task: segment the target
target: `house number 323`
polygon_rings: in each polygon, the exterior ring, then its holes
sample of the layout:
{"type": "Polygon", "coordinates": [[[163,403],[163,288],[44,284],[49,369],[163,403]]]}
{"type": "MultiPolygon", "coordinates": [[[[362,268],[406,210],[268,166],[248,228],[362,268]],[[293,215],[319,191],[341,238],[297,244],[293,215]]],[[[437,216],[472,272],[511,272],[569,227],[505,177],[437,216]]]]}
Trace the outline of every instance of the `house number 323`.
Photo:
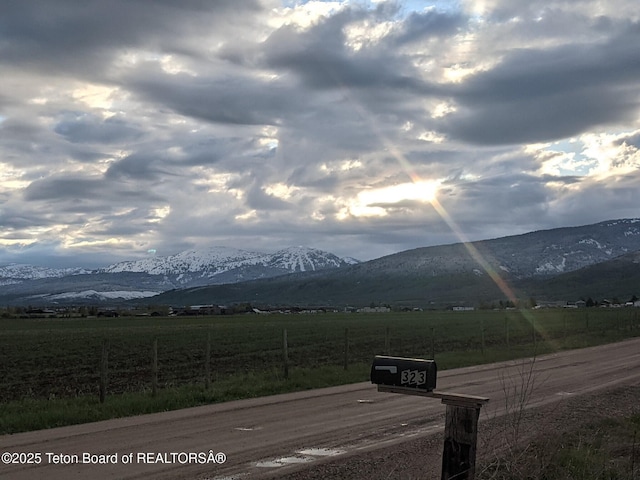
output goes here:
{"type": "Polygon", "coordinates": [[[426,384],[426,379],[427,373],[426,371],[410,370],[402,370],[401,373],[401,384],[414,385],[421,385],[426,384]]]}

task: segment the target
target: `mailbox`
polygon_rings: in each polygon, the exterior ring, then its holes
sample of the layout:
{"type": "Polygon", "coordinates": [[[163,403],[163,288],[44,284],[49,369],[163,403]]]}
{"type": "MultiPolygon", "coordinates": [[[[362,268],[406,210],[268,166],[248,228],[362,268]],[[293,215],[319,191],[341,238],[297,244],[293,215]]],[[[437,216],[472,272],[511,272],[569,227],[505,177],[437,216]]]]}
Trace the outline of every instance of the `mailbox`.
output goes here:
{"type": "Polygon", "coordinates": [[[388,386],[409,388],[418,391],[423,391],[430,392],[436,388],[437,367],[434,360],[430,360],[384,356],[375,356],[371,371],[371,382],[375,384],[388,386]]]}

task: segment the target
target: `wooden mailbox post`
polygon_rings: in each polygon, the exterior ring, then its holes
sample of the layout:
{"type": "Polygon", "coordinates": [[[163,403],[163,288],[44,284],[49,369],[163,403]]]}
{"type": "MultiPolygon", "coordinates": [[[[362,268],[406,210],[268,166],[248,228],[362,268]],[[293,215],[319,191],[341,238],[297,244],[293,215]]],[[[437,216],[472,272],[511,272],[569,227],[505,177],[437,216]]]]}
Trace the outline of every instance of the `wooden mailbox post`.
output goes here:
{"type": "Polygon", "coordinates": [[[446,405],[446,413],[441,480],[473,480],[475,476],[475,468],[478,420],[481,407],[488,402],[488,398],[470,395],[435,391],[437,369],[433,361],[382,356],[376,356],[371,372],[371,382],[377,384],[379,392],[407,394],[441,399],[442,403],[446,405]],[[425,382],[413,382],[404,380],[423,377],[420,372],[424,372],[425,382]]]}
{"type": "Polygon", "coordinates": [[[464,480],[473,480],[475,476],[475,468],[478,420],[481,407],[488,402],[488,398],[457,394],[434,392],[434,396],[438,396],[446,406],[445,435],[443,452],[442,471],[441,480],[459,479],[464,480]]]}

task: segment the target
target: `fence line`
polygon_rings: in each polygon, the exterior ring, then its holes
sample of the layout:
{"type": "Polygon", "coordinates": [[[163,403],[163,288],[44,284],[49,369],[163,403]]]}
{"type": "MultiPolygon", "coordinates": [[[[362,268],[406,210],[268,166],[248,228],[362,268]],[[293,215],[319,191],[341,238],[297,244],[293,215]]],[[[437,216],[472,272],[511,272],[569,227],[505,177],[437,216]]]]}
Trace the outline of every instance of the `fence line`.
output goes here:
{"type": "Polygon", "coordinates": [[[548,351],[550,341],[557,343],[568,342],[573,348],[601,338],[612,341],[640,333],[638,311],[620,311],[601,315],[596,312],[559,312],[553,317],[529,320],[516,314],[502,313],[478,318],[471,314],[417,316],[380,317],[380,321],[371,320],[371,325],[356,321],[358,316],[345,316],[343,325],[319,330],[318,321],[298,325],[288,319],[287,328],[280,328],[277,321],[264,321],[255,332],[248,328],[233,339],[229,331],[212,323],[203,329],[201,324],[188,331],[178,318],[159,335],[154,328],[126,336],[108,328],[83,338],[86,332],[68,334],[65,330],[22,333],[12,338],[26,341],[13,347],[9,339],[0,345],[0,363],[3,369],[0,381],[0,397],[5,401],[27,398],[45,398],[96,395],[102,403],[108,394],[146,391],[155,396],[164,388],[185,385],[200,385],[206,389],[215,388],[217,379],[260,372],[260,379],[288,379],[296,369],[331,366],[345,375],[361,375],[375,354],[433,358],[445,367],[455,352],[477,353],[477,361],[494,361],[497,349],[514,352],[548,351]]]}

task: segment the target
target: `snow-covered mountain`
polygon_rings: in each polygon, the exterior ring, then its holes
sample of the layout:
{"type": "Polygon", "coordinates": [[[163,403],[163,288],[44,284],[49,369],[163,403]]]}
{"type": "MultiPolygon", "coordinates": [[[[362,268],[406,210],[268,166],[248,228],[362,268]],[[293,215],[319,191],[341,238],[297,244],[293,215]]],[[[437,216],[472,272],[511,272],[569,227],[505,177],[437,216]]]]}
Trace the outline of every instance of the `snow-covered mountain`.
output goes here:
{"type": "Polygon", "coordinates": [[[58,278],[70,275],[76,275],[90,273],[90,271],[82,268],[72,268],[56,269],[52,268],[35,266],[26,264],[8,264],[10,265],[0,266],[0,286],[4,285],[19,284],[26,280],[50,278],[58,278]]]}
{"type": "Polygon", "coordinates": [[[116,299],[144,298],[171,289],[230,283],[271,277],[292,273],[343,267],[358,262],[352,258],[342,259],[331,253],[307,247],[290,247],[273,253],[255,252],[224,247],[212,247],[207,249],[186,251],[170,256],[155,256],[137,260],[120,262],[101,269],[90,271],[79,268],[58,270],[26,265],[10,265],[0,268],[0,284],[3,296],[9,301],[20,297],[22,303],[27,302],[35,304],[80,301],[110,301],[116,299]]]}
{"type": "MultiPolygon", "coordinates": [[[[336,268],[354,263],[352,259],[342,259],[333,254],[316,249],[304,247],[291,247],[272,253],[264,253],[235,249],[227,247],[214,247],[204,250],[189,250],[173,255],[162,257],[152,257],[134,261],[120,262],[100,270],[100,273],[136,272],[157,275],[176,276],[175,282],[184,283],[190,283],[198,278],[213,279],[217,276],[226,272],[243,270],[249,267],[263,267],[270,272],[276,270],[283,274],[296,272],[313,271],[328,268],[336,268]]],[[[273,275],[257,275],[260,277],[273,275]]]]}
{"type": "Polygon", "coordinates": [[[254,264],[256,260],[265,255],[260,253],[224,247],[213,247],[202,250],[189,250],[174,255],[164,256],[155,256],[137,260],[120,262],[99,270],[103,273],[112,273],[131,272],[146,273],[154,275],[171,275],[201,272],[208,276],[213,276],[233,268],[248,264],[254,264]]]}

